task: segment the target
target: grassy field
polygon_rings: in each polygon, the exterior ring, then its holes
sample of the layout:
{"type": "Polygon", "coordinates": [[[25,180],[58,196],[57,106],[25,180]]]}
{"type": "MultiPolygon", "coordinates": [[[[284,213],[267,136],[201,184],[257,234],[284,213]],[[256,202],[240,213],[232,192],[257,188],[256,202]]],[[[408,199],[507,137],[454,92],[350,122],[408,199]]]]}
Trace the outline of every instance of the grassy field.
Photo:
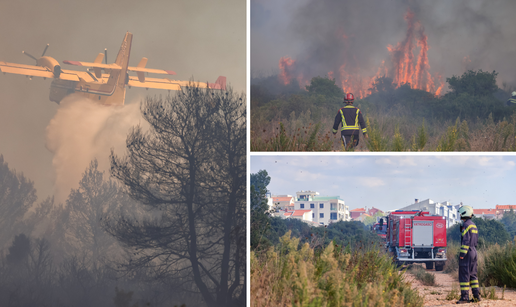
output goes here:
{"type": "Polygon", "coordinates": [[[352,248],[330,244],[325,248],[315,250],[307,243],[298,248],[299,239],[291,238],[290,230],[280,239],[280,244],[260,253],[251,252],[251,306],[404,306],[423,306],[423,298],[418,295],[404,279],[404,275],[393,265],[390,257],[382,252],[379,245],[358,245],[352,248]]]}

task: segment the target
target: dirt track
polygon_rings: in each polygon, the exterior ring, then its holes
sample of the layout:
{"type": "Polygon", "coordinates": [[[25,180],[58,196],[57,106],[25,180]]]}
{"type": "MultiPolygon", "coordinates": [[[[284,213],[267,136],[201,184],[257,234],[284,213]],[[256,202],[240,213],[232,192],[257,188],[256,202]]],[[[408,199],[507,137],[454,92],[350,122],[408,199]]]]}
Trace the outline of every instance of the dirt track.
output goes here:
{"type": "MultiPolygon", "coordinates": [[[[437,272],[433,270],[427,270],[428,273],[434,274],[435,278],[436,286],[424,286],[409,273],[407,276],[407,281],[411,281],[414,288],[418,290],[421,295],[425,296],[425,302],[424,306],[459,306],[455,304],[456,300],[446,300],[447,295],[452,291],[452,285],[459,291],[458,277],[457,273],[448,274],[443,272],[437,272]]],[[[501,301],[503,289],[501,288],[495,287],[496,296],[499,300],[491,300],[483,298],[481,302],[476,303],[465,304],[461,306],[480,306],[484,307],[491,306],[516,306],[516,291],[506,289],[504,295],[504,299],[501,301]]]]}

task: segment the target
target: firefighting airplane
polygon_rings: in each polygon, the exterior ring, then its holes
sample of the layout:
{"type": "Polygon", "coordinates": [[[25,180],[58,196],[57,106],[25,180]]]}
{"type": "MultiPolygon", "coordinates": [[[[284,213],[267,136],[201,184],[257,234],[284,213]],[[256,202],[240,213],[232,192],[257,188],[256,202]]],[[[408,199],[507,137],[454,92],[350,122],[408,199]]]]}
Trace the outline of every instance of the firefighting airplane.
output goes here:
{"type": "Polygon", "coordinates": [[[147,60],[144,56],[136,67],[128,67],[132,38],[132,34],[127,31],[115,62],[111,64],[101,64],[105,54],[99,53],[93,63],[76,61],[63,61],[64,64],[89,67],[87,71],[77,71],[62,69],[57,60],[51,57],[44,55],[49,45],[47,45],[41,57],[37,59],[28,53],[22,52],[36,61],[36,66],[4,62],[0,60],[0,72],[24,75],[30,78],[34,77],[53,78],[50,89],[49,99],[59,104],[64,97],[70,94],[75,93],[106,105],[124,105],[126,85],[130,88],[135,87],[172,90],[179,90],[183,87],[194,87],[226,90],[226,78],[221,76],[213,83],[207,83],[171,80],[167,78],[146,78],[145,73],[176,75],[174,71],[145,68],[147,60]],[[136,76],[129,76],[128,71],[136,72],[136,76]]]}

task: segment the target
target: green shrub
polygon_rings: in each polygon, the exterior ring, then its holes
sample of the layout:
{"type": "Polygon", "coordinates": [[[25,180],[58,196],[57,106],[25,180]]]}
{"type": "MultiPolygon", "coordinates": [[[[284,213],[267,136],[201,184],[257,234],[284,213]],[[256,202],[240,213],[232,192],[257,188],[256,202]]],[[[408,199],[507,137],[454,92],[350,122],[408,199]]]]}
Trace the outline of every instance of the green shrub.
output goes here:
{"type": "Polygon", "coordinates": [[[400,133],[399,129],[399,125],[396,125],[395,130],[394,138],[393,143],[393,151],[404,151],[406,150],[405,145],[405,141],[400,133]]]}
{"type": "Polygon", "coordinates": [[[514,242],[511,242],[501,246],[497,244],[486,250],[483,256],[484,262],[483,272],[479,276],[479,282],[488,286],[507,286],[511,288],[516,288],[516,246],[514,242]]]}
{"type": "Polygon", "coordinates": [[[460,247],[458,243],[452,241],[452,242],[448,241],[447,246],[447,258],[444,269],[444,272],[447,273],[457,272],[459,264],[458,265],[459,253],[460,247]]]}
{"type": "Polygon", "coordinates": [[[368,132],[369,138],[367,142],[367,148],[371,151],[387,151],[388,149],[388,144],[389,140],[388,137],[384,137],[382,131],[382,130],[379,126],[376,120],[371,124],[370,123],[369,118],[366,119],[366,124],[368,128],[368,132]]]}

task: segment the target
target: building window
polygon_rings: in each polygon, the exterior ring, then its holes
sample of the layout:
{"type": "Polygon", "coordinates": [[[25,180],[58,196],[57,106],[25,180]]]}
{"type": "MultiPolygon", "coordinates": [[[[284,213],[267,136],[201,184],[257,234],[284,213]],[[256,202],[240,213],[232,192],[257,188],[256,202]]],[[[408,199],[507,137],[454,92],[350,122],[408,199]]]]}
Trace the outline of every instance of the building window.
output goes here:
{"type": "Polygon", "coordinates": [[[337,220],[337,213],[331,213],[330,219],[333,220],[337,220]]]}
{"type": "Polygon", "coordinates": [[[331,206],[330,210],[335,211],[337,210],[337,203],[332,203],[330,204],[331,206]]]}
{"type": "Polygon", "coordinates": [[[304,209],[304,204],[300,204],[300,208],[303,209],[304,209]]]}
{"type": "Polygon", "coordinates": [[[320,203],[320,207],[318,208],[324,208],[324,203],[320,203]]]}
{"type": "Polygon", "coordinates": [[[316,218],[315,217],[315,213],[312,213],[312,219],[316,218]]]}
{"type": "Polygon", "coordinates": [[[314,209],[315,207],[315,205],[314,204],[310,204],[310,208],[314,209]]]}
{"type": "Polygon", "coordinates": [[[320,218],[324,218],[324,213],[320,213],[320,218]]]}

